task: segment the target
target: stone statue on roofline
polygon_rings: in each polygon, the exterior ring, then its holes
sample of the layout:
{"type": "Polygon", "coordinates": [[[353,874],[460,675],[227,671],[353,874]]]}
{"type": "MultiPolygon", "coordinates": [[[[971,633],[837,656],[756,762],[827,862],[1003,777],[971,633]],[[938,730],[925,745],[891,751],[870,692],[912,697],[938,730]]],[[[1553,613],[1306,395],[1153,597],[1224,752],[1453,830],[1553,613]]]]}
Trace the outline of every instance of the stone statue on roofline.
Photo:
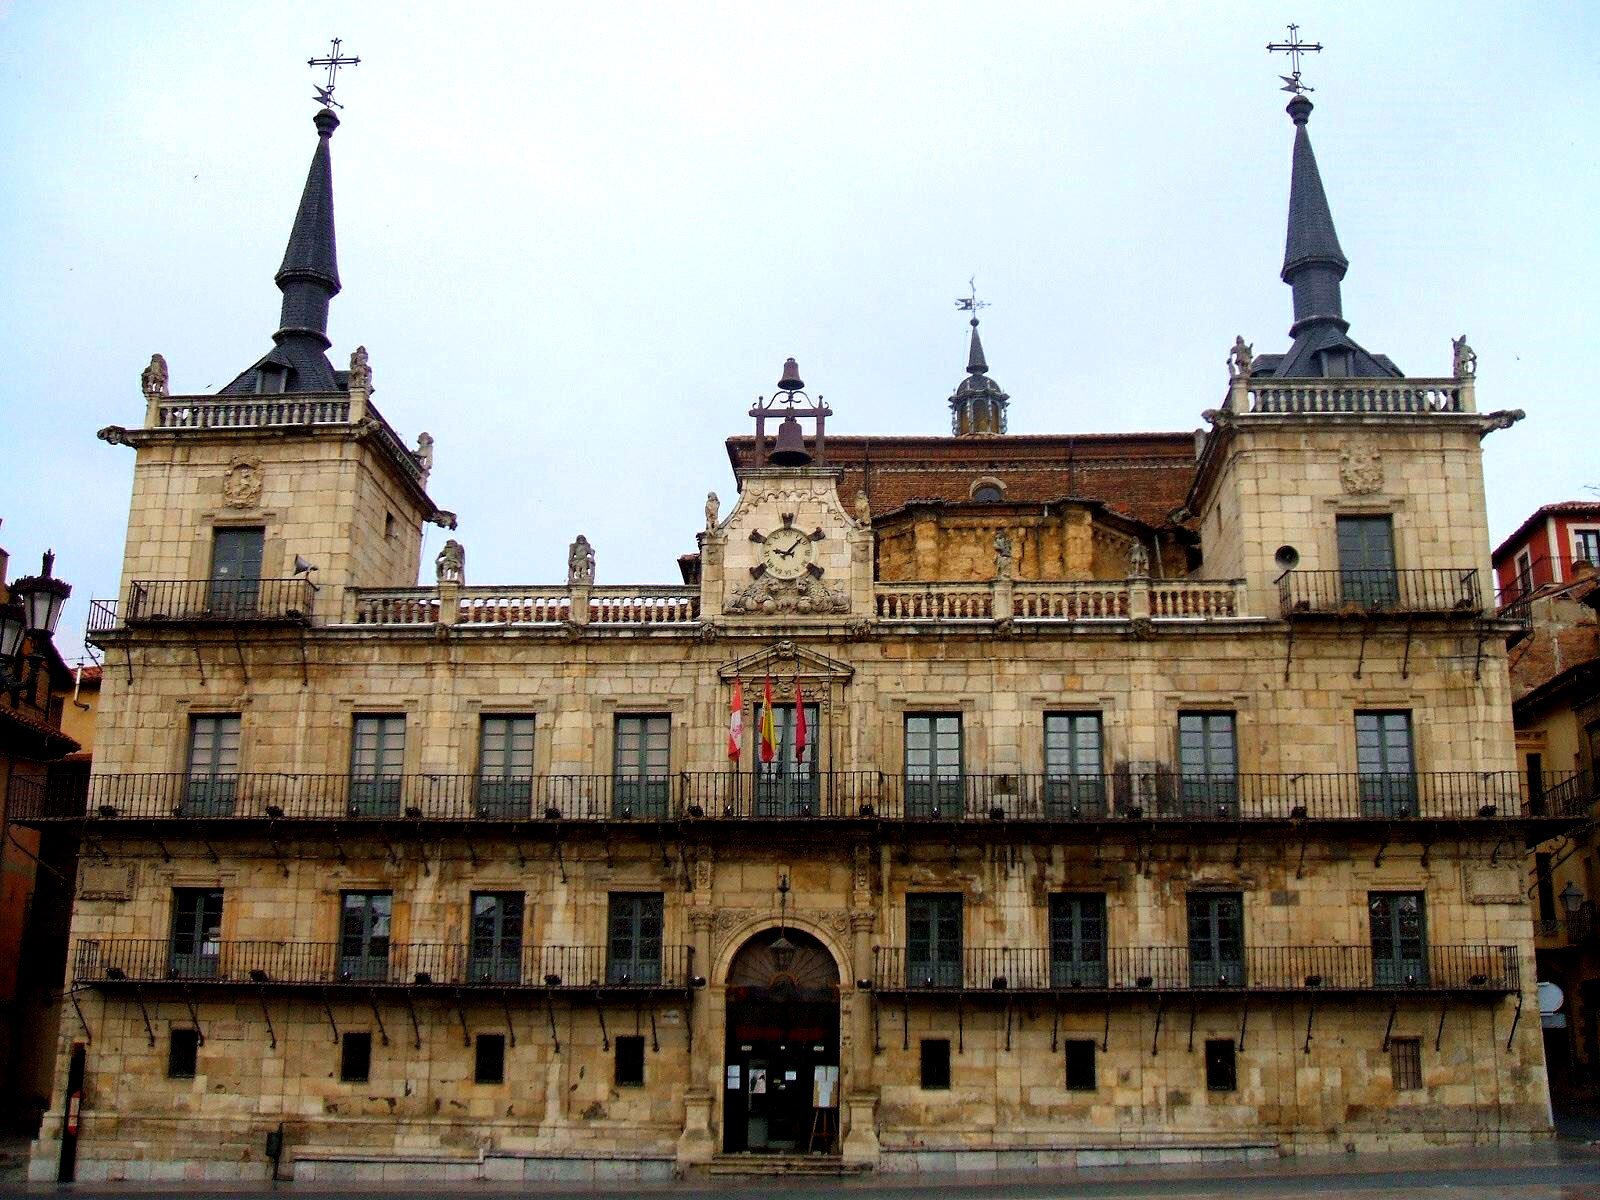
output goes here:
{"type": "Polygon", "coordinates": [[[1253,368],[1253,344],[1246,344],[1241,335],[1236,335],[1235,341],[1228,354],[1227,361],[1230,378],[1248,380],[1251,376],[1253,368]]]}
{"type": "Polygon", "coordinates": [[[448,539],[436,558],[436,576],[438,582],[464,584],[464,548],[461,543],[454,539],[448,539]]]}
{"type": "Polygon", "coordinates": [[[585,536],[580,533],[569,548],[567,581],[569,586],[580,585],[585,586],[593,584],[595,576],[595,552],[585,536]]]}
{"type": "Polygon", "coordinates": [[[168,369],[166,361],[160,353],[155,353],[141,375],[141,386],[143,393],[148,400],[157,400],[169,397],[168,369]]]}
{"type": "Polygon", "coordinates": [[[1453,376],[1458,380],[1474,378],[1476,373],[1477,355],[1467,342],[1465,334],[1457,338],[1452,338],[1453,376]]]}
{"type": "Polygon", "coordinates": [[[348,387],[353,390],[372,391],[372,376],[369,361],[368,352],[364,346],[358,346],[350,356],[348,378],[348,387]]]}
{"type": "Polygon", "coordinates": [[[1000,530],[995,534],[994,543],[996,562],[996,578],[1005,580],[1012,578],[1013,560],[1013,552],[1011,540],[1005,530],[1000,530]]]}
{"type": "Polygon", "coordinates": [[[871,526],[871,515],[870,500],[864,488],[856,493],[854,504],[854,516],[856,521],[863,526],[871,526]]]}
{"type": "Polygon", "coordinates": [[[1150,574],[1150,560],[1148,552],[1141,542],[1134,542],[1130,547],[1128,559],[1128,578],[1148,578],[1150,574]]]}
{"type": "Polygon", "coordinates": [[[422,473],[426,475],[430,473],[434,462],[433,448],[434,440],[428,432],[423,432],[418,435],[417,448],[414,454],[422,473]]]}
{"type": "Polygon", "coordinates": [[[719,521],[720,500],[716,492],[712,491],[707,494],[704,511],[705,521],[705,527],[709,532],[717,528],[719,521]]]}

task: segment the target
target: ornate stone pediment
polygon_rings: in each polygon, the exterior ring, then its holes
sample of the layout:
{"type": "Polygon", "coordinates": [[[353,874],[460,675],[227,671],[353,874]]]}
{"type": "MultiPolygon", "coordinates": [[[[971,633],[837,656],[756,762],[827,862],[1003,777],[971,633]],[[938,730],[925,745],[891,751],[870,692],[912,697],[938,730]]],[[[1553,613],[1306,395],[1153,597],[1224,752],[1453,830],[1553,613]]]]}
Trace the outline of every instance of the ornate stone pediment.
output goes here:
{"type": "Polygon", "coordinates": [[[728,682],[735,678],[756,679],[769,675],[848,682],[855,672],[850,665],[798,645],[793,640],[783,639],[760,651],[725,664],[719,668],[719,677],[728,682]]]}

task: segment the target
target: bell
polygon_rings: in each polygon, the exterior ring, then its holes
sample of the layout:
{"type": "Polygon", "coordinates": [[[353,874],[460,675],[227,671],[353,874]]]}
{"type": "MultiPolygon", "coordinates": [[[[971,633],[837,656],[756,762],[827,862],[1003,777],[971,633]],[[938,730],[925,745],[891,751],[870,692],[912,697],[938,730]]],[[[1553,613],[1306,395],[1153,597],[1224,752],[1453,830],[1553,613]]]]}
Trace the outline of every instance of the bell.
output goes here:
{"type": "Polygon", "coordinates": [[[773,449],[768,459],[772,463],[787,466],[802,466],[811,462],[812,456],[806,447],[802,431],[799,422],[791,415],[785,417],[779,427],[773,449]]]}
{"type": "Polygon", "coordinates": [[[792,357],[788,357],[785,362],[781,378],[778,384],[780,390],[791,393],[803,389],[804,385],[799,375],[797,361],[792,357]]]}

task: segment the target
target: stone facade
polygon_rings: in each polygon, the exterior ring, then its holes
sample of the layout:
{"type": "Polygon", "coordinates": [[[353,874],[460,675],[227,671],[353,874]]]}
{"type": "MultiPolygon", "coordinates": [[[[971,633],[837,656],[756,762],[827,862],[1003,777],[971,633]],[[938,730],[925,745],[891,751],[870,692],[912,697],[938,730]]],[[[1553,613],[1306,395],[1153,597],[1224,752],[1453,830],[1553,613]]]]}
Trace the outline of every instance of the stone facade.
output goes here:
{"type": "MultiPolygon", "coordinates": [[[[696,589],[411,587],[428,500],[413,495],[383,447],[326,429],[255,441],[262,495],[244,511],[219,498],[239,433],[126,434],[140,453],[127,588],[151,572],[205,578],[203,546],[241,511],[264,527],[269,561],[321,555],[327,577],[314,612],[271,621],[113,623],[96,634],[108,653],[92,783],[77,804],[95,833],[73,921],[76,1006],[64,1018],[54,1104],[34,1153],[36,1178],[56,1174],[73,1048],[87,1060],[76,1155],[78,1178],[265,1177],[265,1136],[282,1125],[295,1178],[648,1178],[709,1161],[726,1147],[735,956],[781,926],[825,947],[837,977],[838,1152],[884,1169],[1129,1161],[1530,1141],[1550,1130],[1538,1022],[1518,1017],[1533,1002],[1529,911],[1504,842],[1526,824],[1520,793],[1459,784],[1514,773],[1503,629],[1482,608],[1285,620],[1266,564],[1285,541],[1317,568],[1337,562],[1330,531],[1349,494],[1340,485],[1336,414],[1238,420],[1208,443],[1192,485],[1201,538],[1244,575],[1226,610],[1172,617],[1150,602],[1156,586],[1075,558],[1053,587],[1111,575],[1118,602],[1097,617],[1007,617],[1011,582],[956,563],[948,589],[978,588],[994,602],[976,620],[881,608],[883,544],[840,498],[828,465],[744,467],[740,500],[701,540],[702,576],[696,589]],[[767,681],[784,702],[801,689],[814,714],[815,792],[776,812],[748,807],[767,681]],[[1409,713],[1420,814],[1362,808],[1357,713],[1409,713]],[[1096,714],[1101,732],[1091,812],[1052,808],[1045,714],[1096,714]],[[1378,979],[1369,899],[1402,892],[1423,897],[1429,960],[1422,982],[1378,979]],[[517,817],[475,809],[486,717],[531,717],[533,735],[517,817]],[[953,810],[920,812],[908,720],[933,712],[959,720],[961,780],[953,810]],[[1052,896],[1104,896],[1103,975],[1071,985],[1054,976],[1052,896]],[[518,968],[485,987],[463,968],[477,892],[522,896],[518,968]],[[912,904],[927,894],[959,897],[958,979],[925,988],[907,974],[912,904]],[[360,811],[351,785],[353,722],[373,713],[402,718],[391,809],[360,811]],[[1186,807],[1181,715],[1232,714],[1233,782],[1186,807]],[[617,981],[613,896],[660,896],[660,984],[617,981]],[[619,717],[665,717],[660,809],[623,809],[619,717]],[[1238,895],[1245,980],[1196,976],[1195,897],[1238,895]],[[238,718],[225,807],[189,810],[196,717],[238,718]],[[343,896],[390,895],[382,977],[349,974],[343,896]],[[179,948],[182,895],[222,893],[215,926],[179,948]],[[617,1083],[618,1037],[644,1040],[643,1085],[617,1083]],[[740,770],[727,769],[729,701],[736,681],[745,702],[740,770]],[[504,1037],[501,1082],[475,1082],[480,1036],[504,1037]],[[349,1034],[372,1035],[365,1079],[341,1081],[349,1034]],[[1093,1044],[1093,1085],[1066,1078],[1066,1044],[1093,1044]],[[948,1082],[926,1076],[924,1042],[949,1044],[948,1082]],[[1227,1045],[1228,1073],[1208,1074],[1209,1045],[1227,1045]],[[197,1028],[192,1072],[172,1057],[197,1028]]],[[[1403,568],[1478,574],[1485,538],[1474,447],[1483,419],[1463,412],[1360,423],[1383,453],[1385,490],[1359,499],[1394,513],[1403,568]]]]}

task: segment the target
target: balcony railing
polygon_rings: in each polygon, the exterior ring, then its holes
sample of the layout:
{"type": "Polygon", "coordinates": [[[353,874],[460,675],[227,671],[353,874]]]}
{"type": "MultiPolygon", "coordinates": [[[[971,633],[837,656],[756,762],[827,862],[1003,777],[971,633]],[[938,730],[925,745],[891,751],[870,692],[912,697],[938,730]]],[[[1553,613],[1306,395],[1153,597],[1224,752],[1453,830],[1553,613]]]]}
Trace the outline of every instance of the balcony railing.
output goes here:
{"type": "Polygon", "coordinates": [[[119,603],[101,600],[92,601],[88,630],[91,635],[106,633],[121,627],[170,624],[217,625],[258,624],[308,624],[312,618],[315,589],[306,578],[296,578],[136,581],[130,584],[126,599],[119,603]]]}
{"type": "Polygon", "coordinates": [[[1438,569],[1290,571],[1279,580],[1280,605],[1283,616],[1363,614],[1433,614],[1482,615],[1485,609],[1476,568],[1467,567],[1438,569]]]}
{"type": "Polygon", "coordinates": [[[667,585],[597,586],[587,589],[587,610],[573,608],[573,589],[565,585],[542,586],[477,587],[457,589],[454,604],[447,604],[439,588],[355,589],[354,623],[366,626],[415,626],[441,623],[468,626],[506,626],[557,627],[570,623],[609,626],[693,625],[699,620],[699,588],[667,585]]]}
{"type": "Polygon", "coordinates": [[[353,778],[345,774],[252,773],[235,775],[109,774],[13,793],[9,819],[29,824],[84,820],[105,824],[121,821],[360,822],[385,821],[469,823],[829,820],[1004,824],[1181,823],[1215,825],[1247,822],[1572,821],[1584,819],[1597,798],[1591,775],[1552,778],[1532,800],[1520,772],[1291,773],[1198,777],[1167,769],[1098,775],[980,774],[937,776],[845,771],[770,776],[753,772],[686,772],[655,776],[553,775],[507,777],[437,774],[353,778]]]}
{"type": "Polygon", "coordinates": [[[1412,991],[1514,993],[1521,985],[1517,947],[1508,945],[1429,945],[1413,958],[1378,958],[1369,946],[1305,946],[1245,947],[1238,958],[1224,962],[1197,956],[1187,947],[1113,947],[1072,961],[1041,948],[966,948],[960,957],[918,958],[902,947],[875,947],[873,985],[878,992],[990,992],[1220,992],[1329,993],[1412,991]]]}
{"type": "Polygon", "coordinates": [[[461,944],[388,944],[360,946],[346,943],[254,940],[209,942],[179,953],[167,939],[85,939],[77,944],[74,973],[77,984],[294,985],[381,987],[474,987],[591,990],[686,989],[692,980],[693,947],[663,946],[660,954],[621,963],[612,961],[607,946],[524,946],[512,952],[497,953],[461,944]]]}
{"type": "Polygon", "coordinates": [[[1470,412],[1471,381],[1452,378],[1369,379],[1365,378],[1278,380],[1254,377],[1240,380],[1230,390],[1224,407],[1230,411],[1254,414],[1344,413],[1355,414],[1418,414],[1470,412]]]}
{"type": "Polygon", "coordinates": [[[1245,590],[1238,580],[1148,580],[1121,580],[1029,581],[978,583],[916,582],[875,584],[875,617],[884,622],[987,622],[1005,618],[1027,622],[1085,622],[1122,621],[1147,616],[1156,620],[1234,619],[1245,616],[1245,590]]]}

